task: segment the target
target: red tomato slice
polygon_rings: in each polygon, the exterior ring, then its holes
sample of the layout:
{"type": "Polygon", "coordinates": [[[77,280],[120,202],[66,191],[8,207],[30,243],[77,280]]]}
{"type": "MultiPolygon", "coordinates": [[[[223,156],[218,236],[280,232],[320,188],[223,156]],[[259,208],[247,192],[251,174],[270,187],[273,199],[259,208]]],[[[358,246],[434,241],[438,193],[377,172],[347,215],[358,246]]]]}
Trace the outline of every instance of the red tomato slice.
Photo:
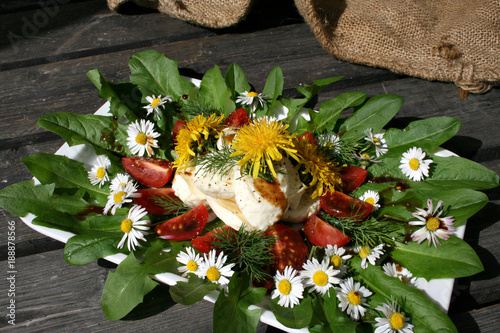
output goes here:
{"type": "Polygon", "coordinates": [[[276,241],[272,250],[271,251],[274,255],[273,275],[276,270],[283,272],[286,266],[291,266],[297,270],[301,270],[306,258],[308,249],[301,236],[298,231],[291,227],[280,224],[275,224],[268,229],[265,235],[273,235],[276,237],[276,241]]]}
{"type": "Polygon", "coordinates": [[[199,235],[203,230],[208,220],[208,212],[206,208],[202,203],[200,205],[181,215],[166,221],[156,227],[155,232],[161,237],[159,238],[175,241],[189,240],[199,235]]]}
{"type": "Polygon", "coordinates": [[[175,200],[181,200],[175,195],[175,191],[171,188],[159,188],[155,189],[139,189],[135,192],[141,196],[132,198],[135,203],[145,208],[149,214],[160,215],[165,215],[173,212],[176,210],[170,210],[165,208],[158,204],[158,200],[164,198],[167,200],[169,199],[165,197],[169,197],[175,200]]]}
{"type": "Polygon", "coordinates": [[[347,195],[338,191],[333,192],[329,192],[325,195],[321,197],[320,202],[321,208],[328,213],[328,214],[338,218],[353,218],[357,220],[362,220],[366,218],[372,212],[373,206],[365,202],[347,195]]]}
{"type": "Polygon", "coordinates": [[[325,247],[329,244],[333,246],[335,245],[342,246],[346,244],[350,241],[350,236],[344,235],[342,231],[334,227],[323,220],[313,213],[307,220],[304,227],[304,232],[309,241],[313,244],[318,246],[325,247]]]}
{"type": "Polygon", "coordinates": [[[182,121],[179,120],[178,119],[174,125],[172,135],[173,143],[176,143],[177,141],[177,139],[176,139],[179,132],[182,128],[186,126],[186,123],[182,121]]]}
{"type": "Polygon", "coordinates": [[[342,192],[346,193],[350,193],[357,189],[365,181],[368,171],[360,167],[356,166],[345,166],[340,172],[342,183],[342,192]]]}
{"type": "Polygon", "coordinates": [[[228,115],[224,122],[224,125],[232,127],[240,127],[242,126],[250,123],[250,121],[249,117],[247,113],[244,108],[239,108],[228,115]]]}
{"type": "Polygon", "coordinates": [[[227,234],[228,230],[231,229],[234,231],[232,232],[238,232],[229,226],[227,225],[223,225],[225,226],[220,227],[208,232],[204,235],[203,236],[199,236],[191,240],[191,243],[194,248],[200,252],[207,253],[212,249],[216,248],[215,247],[212,243],[214,240],[214,234],[223,233],[223,234],[227,234]]]}
{"type": "Polygon", "coordinates": [[[307,138],[311,144],[317,144],[317,141],[313,134],[310,132],[305,132],[298,136],[298,138],[299,140],[303,138],[307,138]]]}
{"type": "Polygon", "coordinates": [[[173,169],[171,161],[149,157],[124,157],[122,160],[123,167],[129,175],[141,184],[150,187],[161,187],[170,181],[173,175],[173,169]]]}

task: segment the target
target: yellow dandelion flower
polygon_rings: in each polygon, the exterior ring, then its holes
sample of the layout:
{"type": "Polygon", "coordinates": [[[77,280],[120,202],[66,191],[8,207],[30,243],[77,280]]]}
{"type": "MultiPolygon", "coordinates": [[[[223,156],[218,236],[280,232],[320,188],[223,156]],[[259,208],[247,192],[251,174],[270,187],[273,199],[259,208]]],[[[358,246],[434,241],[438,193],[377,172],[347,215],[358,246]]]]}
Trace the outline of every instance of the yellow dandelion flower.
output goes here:
{"type": "Polygon", "coordinates": [[[250,163],[249,172],[253,178],[257,178],[260,171],[265,171],[267,167],[275,178],[277,176],[273,166],[273,161],[280,161],[283,157],[283,152],[298,161],[300,160],[294,147],[293,139],[295,138],[296,134],[287,131],[288,125],[282,123],[274,119],[267,117],[262,117],[254,120],[251,124],[243,126],[238,132],[232,143],[233,147],[236,151],[229,156],[238,156],[243,155],[241,160],[236,164],[244,168],[250,163]]]}
{"type": "Polygon", "coordinates": [[[317,144],[313,144],[305,137],[295,140],[295,145],[297,152],[302,158],[300,162],[304,167],[303,174],[310,174],[312,180],[309,185],[316,187],[311,198],[315,198],[324,194],[329,191],[334,191],[336,186],[340,186],[341,182],[340,173],[340,168],[336,162],[326,158],[318,148],[317,144]]]}
{"type": "Polygon", "coordinates": [[[189,166],[189,162],[192,157],[196,156],[195,152],[197,148],[202,146],[202,137],[205,141],[209,138],[210,134],[217,131],[224,117],[223,115],[219,116],[215,114],[211,114],[208,118],[203,115],[198,115],[186,124],[179,132],[177,136],[177,141],[175,147],[175,151],[179,158],[174,163],[174,167],[180,168],[189,166]]]}

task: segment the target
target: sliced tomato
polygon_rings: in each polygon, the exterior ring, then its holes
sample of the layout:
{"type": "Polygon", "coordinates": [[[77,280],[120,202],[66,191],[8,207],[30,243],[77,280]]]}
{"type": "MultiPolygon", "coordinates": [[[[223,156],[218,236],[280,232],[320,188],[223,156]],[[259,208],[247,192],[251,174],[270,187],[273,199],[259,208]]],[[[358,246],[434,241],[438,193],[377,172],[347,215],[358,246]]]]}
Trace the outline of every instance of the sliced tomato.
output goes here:
{"type": "Polygon", "coordinates": [[[239,108],[228,115],[224,122],[224,125],[232,127],[240,127],[242,126],[250,123],[250,121],[249,117],[247,113],[244,108],[239,108]]]}
{"type": "Polygon", "coordinates": [[[339,191],[329,192],[320,198],[320,207],[330,215],[339,218],[352,218],[358,220],[362,220],[366,218],[372,212],[373,206],[368,203],[352,197],[339,191]]]}
{"type": "Polygon", "coordinates": [[[173,175],[173,167],[171,161],[150,157],[123,157],[122,162],[123,166],[127,173],[138,182],[143,185],[150,187],[161,187],[170,181],[173,175]]]}
{"type": "Polygon", "coordinates": [[[358,187],[362,185],[366,178],[368,172],[367,170],[357,166],[345,166],[340,172],[342,183],[342,192],[346,193],[350,193],[357,189],[358,187]]]}
{"type": "Polygon", "coordinates": [[[313,134],[310,132],[305,132],[298,136],[298,138],[299,140],[303,138],[307,138],[310,143],[313,144],[317,144],[317,141],[313,134]]]}
{"type": "Polygon", "coordinates": [[[265,235],[275,235],[276,241],[271,251],[273,254],[275,263],[272,268],[274,273],[277,269],[282,273],[287,266],[291,266],[297,270],[301,270],[307,255],[307,247],[298,231],[291,227],[280,224],[275,224],[269,228],[265,235]]]}
{"type": "Polygon", "coordinates": [[[182,121],[179,120],[178,119],[174,125],[172,135],[173,143],[176,143],[177,141],[177,139],[176,139],[179,132],[182,128],[186,126],[186,123],[182,121]]]}
{"type": "Polygon", "coordinates": [[[141,195],[133,198],[134,202],[138,205],[144,207],[149,214],[160,215],[165,215],[173,212],[176,210],[167,209],[159,203],[162,200],[169,200],[169,198],[176,200],[181,200],[175,195],[175,191],[171,188],[150,188],[146,189],[138,189],[135,193],[141,195]]]}
{"type": "Polygon", "coordinates": [[[214,240],[214,235],[219,233],[226,234],[230,228],[233,232],[237,232],[229,226],[227,225],[223,225],[225,226],[220,227],[208,232],[204,235],[203,236],[199,236],[191,240],[191,243],[194,248],[199,251],[204,253],[208,253],[210,250],[215,248],[216,247],[212,244],[214,240]]]}
{"type": "Polygon", "coordinates": [[[334,227],[323,220],[316,215],[312,214],[307,220],[304,227],[304,232],[307,238],[312,244],[323,247],[327,247],[328,244],[333,245],[342,246],[346,244],[350,241],[350,237],[346,235],[340,230],[334,227]]]}
{"type": "Polygon", "coordinates": [[[203,204],[201,204],[191,210],[181,215],[166,221],[156,227],[155,231],[159,236],[160,238],[175,241],[189,240],[199,235],[203,230],[208,220],[208,212],[206,208],[203,204]]]}

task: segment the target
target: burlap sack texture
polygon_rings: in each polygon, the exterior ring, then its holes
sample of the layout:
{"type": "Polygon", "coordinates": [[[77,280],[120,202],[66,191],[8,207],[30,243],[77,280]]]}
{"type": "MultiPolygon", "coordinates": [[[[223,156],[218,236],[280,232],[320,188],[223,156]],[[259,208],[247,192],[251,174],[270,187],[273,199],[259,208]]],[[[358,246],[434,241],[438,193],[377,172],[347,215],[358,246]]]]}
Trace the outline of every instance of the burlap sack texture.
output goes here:
{"type": "MultiPolygon", "coordinates": [[[[389,69],[394,72],[431,80],[454,82],[463,92],[482,93],[488,91],[493,83],[500,81],[500,0],[302,0],[295,0],[295,5],[322,45],[328,52],[339,59],[350,62],[389,69]]],[[[109,7],[115,11],[121,3],[132,1],[139,5],[153,8],[177,18],[211,28],[222,28],[236,24],[244,18],[251,8],[252,0],[108,0],[109,7]]]]}

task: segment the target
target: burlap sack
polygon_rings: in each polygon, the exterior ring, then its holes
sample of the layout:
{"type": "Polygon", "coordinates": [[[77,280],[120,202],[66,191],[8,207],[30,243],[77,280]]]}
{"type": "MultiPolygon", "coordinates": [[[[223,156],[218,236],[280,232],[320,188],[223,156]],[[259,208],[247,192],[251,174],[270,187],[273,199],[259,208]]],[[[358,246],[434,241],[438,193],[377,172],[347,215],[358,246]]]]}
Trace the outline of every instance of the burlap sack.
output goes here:
{"type": "Polygon", "coordinates": [[[123,3],[131,1],[138,5],[158,10],[161,12],[166,13],[174,17],[193,23],[212,28],[224,28],[235,24],[242,20],[247,14],[251,7],[252,0],[107,0],[110,10],[117,10],[123,3]]]}
{"type": "MultiPolygon", "coordinates": [[[[295,0],[295,4],[325,49],[334,56],[345,61],[377,67],[383,67],[397,73],[433,80],[453,82],[466,92],[481,93],[489,90],[492,83],[500,81],[500,0],[295,0]]],[[[109,7],[114,10],[122,3],[132,1],[139,5],[155,9],[186,21],[213,28],[221,28],[231,26],[242,20],[251,8],[253,0],[108,0],[109,7]]],[[[261,6],[266,4],[261,1],[261,6]]]]}
{"type": "Polygon", "coordinates": [[[500,80],[500,2],[496,0],[324,0],[295,0],[296,6],[326,50],[339,59],[351,62],[390,69],[391,71],[432,80],[449,81],[453,82],[466,91],[481,93],[491,89],[489,83],[500,80]]]}

